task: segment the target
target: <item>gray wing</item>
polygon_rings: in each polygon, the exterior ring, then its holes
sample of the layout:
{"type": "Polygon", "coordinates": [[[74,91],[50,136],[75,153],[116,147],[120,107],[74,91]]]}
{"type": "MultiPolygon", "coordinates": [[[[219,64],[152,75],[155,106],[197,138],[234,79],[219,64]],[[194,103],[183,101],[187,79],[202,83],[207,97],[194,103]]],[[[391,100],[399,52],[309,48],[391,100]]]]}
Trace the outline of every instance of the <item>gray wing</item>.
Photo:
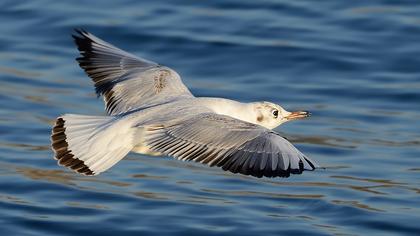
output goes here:
{"type": "Polygon", "coordinates": [[[73,36],[81,55],[77,60],[80,66],[88,75],[93,80],[97,94],[103,96],[108,114],[113,115],[127,112],[143,106],[159,104],[185,97],[191,97],[193,96],[188,89],[182,82],[180,76],[173,70],[150,61],[137,57],[114,46],[104,41],[85,31],[75,30],[78,34],[73,36]]]}
{"type": "Polygon", "coordinates": [[[260,126],[238,120],[227,116],[210,113],[207,113],[194,116],[177,123],[168,125],[154,125],[148,127],[146,134],[146,143],[151,149],[182,160],[193,161],[207,164],[211,166],[218,166],[235,173],[240,173],[260,177],[264,176],[269,177],[277,177],[275,176],[287,177],[291,174],[299,174],[306,170],[312,170],[318,167],[318,165],[300,152],[289,142],[277,133],[260,126]]]}

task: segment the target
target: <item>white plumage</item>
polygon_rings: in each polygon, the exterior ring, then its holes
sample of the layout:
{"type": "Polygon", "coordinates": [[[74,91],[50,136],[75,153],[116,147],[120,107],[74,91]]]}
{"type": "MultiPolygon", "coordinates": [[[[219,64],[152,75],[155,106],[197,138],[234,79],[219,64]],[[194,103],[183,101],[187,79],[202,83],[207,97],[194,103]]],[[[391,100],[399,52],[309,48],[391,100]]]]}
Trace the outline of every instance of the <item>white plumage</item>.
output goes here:
{"type": "Polygon", "coordinates": [[[112,167],[131,151],[138,151],[142,153],[168,155],[184,161],[193,161],[220,167],[231,172],[262,177],[286,177],[292,174],[299,174],[303,171],[316,169],[318,165],[300,152],[289,142],[271,129],[289,120],[307,117],[309,112],[288,112],[278,105],[266,102],[243,103],[221,98],[195,98],[182,82],[180,76],[172,69],[135,56],[115,47],[84,31],[77,31],[78,35],[73,36],[81,54],[77,61],[94,82],[97,94],[103,96],[109,116],[88,116],[67,114],[58,118],[52,132],[52,146],[59,164],[86,175],[96,175],[112,167]]]}

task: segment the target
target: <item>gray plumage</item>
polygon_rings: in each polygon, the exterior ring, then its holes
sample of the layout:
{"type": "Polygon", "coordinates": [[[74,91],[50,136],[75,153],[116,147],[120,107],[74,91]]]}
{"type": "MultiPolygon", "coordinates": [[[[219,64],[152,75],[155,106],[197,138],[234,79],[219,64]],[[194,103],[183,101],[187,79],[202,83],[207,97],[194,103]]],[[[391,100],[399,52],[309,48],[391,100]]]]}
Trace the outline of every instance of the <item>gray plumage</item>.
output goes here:
{"type": "Polygon", "coordinates": [[[179,75],[172,69],[133,55],[122,50],[104,41],[85,31],[78,31],[79,35],[72,35],[82,56],[77,59],[78,63],[92,79],[94,83],[97,94],[103,96],[108,114],[113,115],[121,114],[136,108],[153,104],[160,104],[174,99],[192,97],[192,95],[182,82],[179,75]]]}
{"type": "Polygon", "coordinates": [[[212,166],[218,166],[235,173],[240,173],[248,175],[253,175],[258,177],[265,176],[269,177],[280,176],[286,177],[293,173],[301,173],[304,169],[311,170],[315,168],[314,164],[287,141],[277,133],[260,126],[253,124],[239,121],[228,116],[211,113],[200,113],[200,114],[182,119],[174,124],[158,126],[150,126],[147,131],[148,134],[145,142],[153,149],[161,152],[167,155],[173,156],[180,160],[200,162],[212,166]]]}
{"type": "Polygon", "coordinates": [[[94,82],[97,94],[103,96],[109,116],[101,117],[74,115],[64,115],[58,118],[52,133],[52,147],[60,164],[87,175],[96,175],[108,169],[122,159],[130,150],[146,154],[159,154],[168,155],[184,161],[193,161],[222,168],[227,171],[260,177],[287,177],[291,174],[299,174],[306,170],[313,170],[319,166],[300,152],[289,142],[271,129],[287,121],[308,116],[308,112],[288,112],[278,105],[266,102],[243,103],[221,98],[195,98],[181,80],[180,76],[172,69],[130,54],[84,31],[77,31],[79,34],[73,36],[81,54],[77,61],[94,82]]]}

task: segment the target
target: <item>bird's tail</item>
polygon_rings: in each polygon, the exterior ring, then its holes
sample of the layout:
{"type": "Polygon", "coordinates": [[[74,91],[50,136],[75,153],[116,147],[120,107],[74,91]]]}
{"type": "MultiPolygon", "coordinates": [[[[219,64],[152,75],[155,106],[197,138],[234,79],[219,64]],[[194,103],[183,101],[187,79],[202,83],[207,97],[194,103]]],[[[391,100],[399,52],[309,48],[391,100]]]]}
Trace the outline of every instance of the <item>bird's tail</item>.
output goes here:
{"type": "Polygon", "coordinates": [[[123,158],[134,146],[135,129],[128,123],[114,117],[106,116],[87,116],[81,115],[67,114],[57,118],[56,122],[52,130],[51,140],[53,149],[57,160],[60,165],[70,168],[79,173],[86,175],[96,175],[110,168],[123,158]]]}

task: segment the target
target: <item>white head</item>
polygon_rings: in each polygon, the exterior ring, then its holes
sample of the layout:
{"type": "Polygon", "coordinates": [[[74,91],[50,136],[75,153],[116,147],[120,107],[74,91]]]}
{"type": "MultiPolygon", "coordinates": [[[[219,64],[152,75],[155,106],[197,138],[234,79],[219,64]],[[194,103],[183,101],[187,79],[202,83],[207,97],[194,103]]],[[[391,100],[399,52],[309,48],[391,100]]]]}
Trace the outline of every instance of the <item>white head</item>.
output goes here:
{"type": "Polygon", "coordinates": [[[260,125],[269,129],[272,129],[288,121],[305,118],[311,115],[306,111],[301,111],[291,112],[287,111],[279,105],[268,102],[255,102],[250,104],[254,110],[255,116],[255,121],[251,122],[260,125]]]}
{"type": "Polygon", "coordinates": [[[291,112],[287,111],[280,106],[269,102],[261,102],[243,103],[227,99],[215,98],[201,98],[197,100],[202,102],[201,104],[211,109],[214,113],[230,116],[237,119],[262,126],[269,129],[272,129],[288,121],[307,117],[311,114],[306,111],[301,111],[291,112]]]}

